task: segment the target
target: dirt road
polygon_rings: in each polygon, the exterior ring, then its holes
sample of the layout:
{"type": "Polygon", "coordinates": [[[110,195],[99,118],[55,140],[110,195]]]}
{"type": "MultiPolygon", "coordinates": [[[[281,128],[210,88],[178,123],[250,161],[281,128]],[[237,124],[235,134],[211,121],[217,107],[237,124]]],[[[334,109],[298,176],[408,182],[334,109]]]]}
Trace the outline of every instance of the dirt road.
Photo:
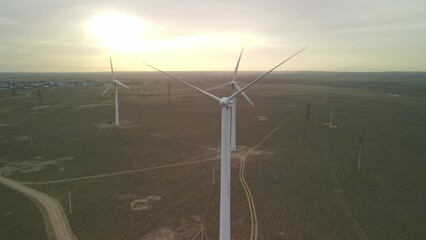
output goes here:
{"type": "Polygon", "coordinates": [[[26,195],[36,202],[42,211],[43,217],[45,219],[47,235],[49,236],[49,239],[66,240],[76,240],[76,238],[72,232],[65,215],[62,207],[59,202],[47,195],[25,186],[21,184],[6,178],[0,176],[0,183],[5,185],[12,189],[20,192],[26,195]]]}

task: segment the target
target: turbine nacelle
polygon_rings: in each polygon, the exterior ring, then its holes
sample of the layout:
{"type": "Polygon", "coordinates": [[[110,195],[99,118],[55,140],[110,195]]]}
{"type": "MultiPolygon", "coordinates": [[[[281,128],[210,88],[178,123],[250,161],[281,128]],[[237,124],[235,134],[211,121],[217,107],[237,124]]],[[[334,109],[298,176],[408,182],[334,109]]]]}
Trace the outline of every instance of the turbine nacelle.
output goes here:
{"type": "Polygon", "coordinates": [[[221,103],[219,104],[223,107],[227,107],[230,106],[230,101],[229,97],[222,97],[219,102],[221,103]]]}

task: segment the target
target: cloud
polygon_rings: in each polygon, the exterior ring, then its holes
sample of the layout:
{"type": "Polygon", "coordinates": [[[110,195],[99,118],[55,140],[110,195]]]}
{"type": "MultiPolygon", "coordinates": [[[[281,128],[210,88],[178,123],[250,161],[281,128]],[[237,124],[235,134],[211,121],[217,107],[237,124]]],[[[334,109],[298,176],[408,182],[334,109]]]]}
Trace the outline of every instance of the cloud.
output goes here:
{"type": "Polygon", "coordinates": [[[134,63],[143,59],[161,59],[175,70],[203,70],[200,68],[219,70],[227,70],[231,61],[242,45],[246,46],[245,58],[247,58],[245,70],[258,70],[278,61],[292,52],[306,45],[312,46],[304,55],[309,54],[309,59],[304,59],[304,65],[288,64],[289,69],[330,70],[402,70],[409,69],[426,70],[419,62],[425,60],[421,50],[425,50],[426,34],[426,2],[418,0],[339,1],[307,0],[292,1],[288,0],[243,0],[227,1],[223,0],[211,1],[202,0],[174,1],[170,0],[146,1],[130,1],[120,2],[111,0],[99,1],[31,0],[23,2],[3,0],[0,10],[0,71],[57,71],[72,69],[76,71],[80,69],[97,71],[104,68],[104,63],[94,62],[113,54],[127,60],[123,70],[140,70],[139,65],[134,63]],[[128,40],[120,41],[118,35],[115,41],[93,37],[87,30],[88,23],[96,16],[109,10],[142,19],[151,26],[149,31],[123,36],[128,40]],[[191,65],[173,63],[171,59],[178,61],[191,63],[191,65]],[[401,56],[410,61],[402,62],[397,59],[401,56]],[[248,58],[255,59],[250,64],[248,58]],[[58,59],[64,62],[58,65],[58,59]]]}

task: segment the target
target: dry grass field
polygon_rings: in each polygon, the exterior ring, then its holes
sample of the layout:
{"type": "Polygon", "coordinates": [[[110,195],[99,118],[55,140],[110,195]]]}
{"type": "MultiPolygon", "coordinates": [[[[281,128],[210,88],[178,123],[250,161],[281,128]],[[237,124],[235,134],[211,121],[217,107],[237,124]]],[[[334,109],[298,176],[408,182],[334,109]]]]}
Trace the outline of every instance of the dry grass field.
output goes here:
{"type": "MultiPolygon", "coordinates": [[[[113,93],[99,97],[105,86],[42,89],[40,99],[36,90],[19,90],[13,97],[8,89],[0,92],[0,174],[48,194],[60,202],[67,214],[71,227],[79,240],[172,239],[192,239],[204,226],[208,239],[218,239],[219,219],[219,173],[218,141],[220,137],[220,105],[173,80],[171,84],[171,103],[167,102],[167,79],[156,73],[117,73],[117,78],[128,84],[133,90],[119,89],[121,126],[117,127],[110,123],[114,121],[113,93]],[[146,204],[141,210],[132,209],[131,203],[139,199],[146,204]],[[72,193],[72,213],[69,212],[68,192],[72,193]]],[[[257,106],[253,108],[242,98],[238,99],[237,122],[237,144],[240,154],[256,145],[277,127],[276,131],[246,157],[245,179],[253,196],[258,224],[258,239],[272,240],[343,239],[426,239],[426,141],[426,75],[422,73],[300,73],[275,73],[246,92],[257,106]],[[363,148],[360,172],[357,172],[359,139],[363,137],[363,148]],[[333,109],[333,128],[328,127],[330,104],[333,109]],[[259,121],[257,117],[263,104],[266,121],[259,121]],[[308,102],[312,110],[312,120],[305,119],[308,102]]],[[[21,194],[0,185],[0,239],[46,239],[42,218],[36,204],[21,194]]],[[[232,182],[232,239],[249,239],[252,226],[247,198],[239,178],[240,159],[236,153],[233,157],[232,182]]],[[[228,81],[232,73],[214,73],[175,73],[204,89],[228,81]]],[[[259,73],[241,73],[241,86],[260,74],[259,73]]],[[[223,96],[230,91],[214,91],[223,96]]],[[[100,80],[107,80],[104,74],[99,74],[100,80]]]]}

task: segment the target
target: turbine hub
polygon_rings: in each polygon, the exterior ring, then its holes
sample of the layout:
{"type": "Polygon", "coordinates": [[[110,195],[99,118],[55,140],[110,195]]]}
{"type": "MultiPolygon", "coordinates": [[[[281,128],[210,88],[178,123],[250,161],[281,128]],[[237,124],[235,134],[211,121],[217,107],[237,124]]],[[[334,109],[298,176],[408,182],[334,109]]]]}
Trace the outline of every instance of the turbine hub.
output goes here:
{"type": "Polygon", "coordinates": [[[226,107],[229,106],[229,98],[227,97],[223,97],[220,99],[220,103],[222,107],[226,107]]]}

